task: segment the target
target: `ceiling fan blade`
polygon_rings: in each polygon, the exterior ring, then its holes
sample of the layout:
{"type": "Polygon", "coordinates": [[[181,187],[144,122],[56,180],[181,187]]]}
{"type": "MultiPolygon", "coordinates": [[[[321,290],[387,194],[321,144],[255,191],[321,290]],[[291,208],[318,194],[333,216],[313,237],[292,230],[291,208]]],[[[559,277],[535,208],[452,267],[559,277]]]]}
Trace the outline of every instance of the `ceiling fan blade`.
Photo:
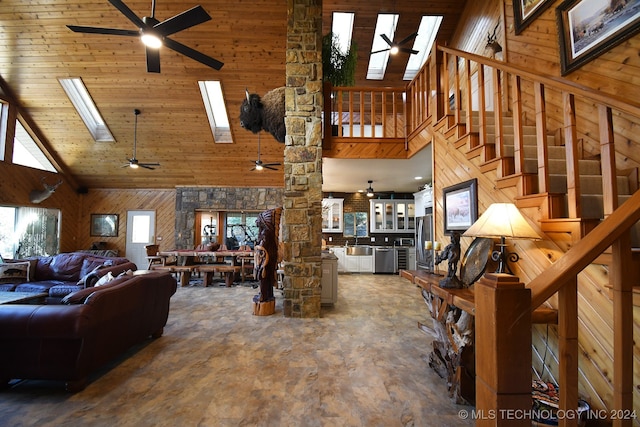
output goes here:
{"type": "Polygon", "coordinates": [[[264,163],[263,166],[277,166],[281,165],[281,163],[264,163]]]}
{"type": "Polygon", "coordinates": [[[385,49],[380,50],[376,51],[370,53],[372,54],[380,53],[383,52],[391,50],[388,48],[386,49],[385,49]]]}
{"type": "Polygon", "coordinates": [[[146,47],[146,51],[147,71],[149,72],[160,73],[160,53],[159,49],[149,48],[151,47],[146,47]]]}
{"type": "Polygon", "coordinates": [[[139,36],[140,34],[138,31],[132,30],[114,29],[106,28],[90,27],[84,26],[66,25],[69,29],[75,32],[84,33],[90,33],[111,35],[132,36],[139,36]]]}
{"type": "Polygon", "coordinates": [[[154,26],[153,28],[158,31],[161,35],[166,36],[205,22],[211,19],[210,15],[206,12],[202,6],[199,5],[172,17],[154,26]]]}
{"type": "Polygon", "coordinates": [[[213,58],[199,52],[189,47],[168,38],[164,38],[164,45],[171,49],[206,65],[217,70],[220,70],[224,64],[221,62],[213,58]]]}
{"type": "Polygon", "coordinates": [[[270,166],[268,165],[263,165],[264,168],[277,171],[279,169],[270,166]]]}
{"type": "Polygon", "coordinates": [[[391,46],[392,44],[393,46],[393,43],[388,37],[386,34],[380,34],[380,35],[387,44],[391,46]]]}
{"type": "Polygon", "coordinates": [[[419,33],[415,32],[414,33],[408,36],[404,39],[398,43],[398,45],[402,45],[415,38],[418,34],[419,33]]]}
{"type": "Polygon", "coordinates": [[[127,6],[120,0],[109,0],[110,3],[115,7],[132,22],[139,28],[148,28],[148,26],[127,6]]]}
{"type": "Polygon", "coordinates": [[[148,165],[150,164],[141,164],[143,163],[139,164],[139,167],[145,168],[151,170],[155,170],[155,168],[150,166],[148,165]]]}
{"type": "Polygon", "coordinates": [[[406,48],[404,48],[400,47],[399,50],[405,53],[414,54],[416,54],[420,52],[412,49],[406,48]]]}

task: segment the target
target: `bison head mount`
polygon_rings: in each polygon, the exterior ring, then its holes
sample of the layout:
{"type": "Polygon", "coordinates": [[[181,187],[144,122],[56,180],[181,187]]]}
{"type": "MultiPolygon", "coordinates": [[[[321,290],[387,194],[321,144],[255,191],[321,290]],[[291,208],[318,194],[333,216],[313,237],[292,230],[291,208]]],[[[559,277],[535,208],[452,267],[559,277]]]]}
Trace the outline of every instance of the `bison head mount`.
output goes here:
{"type": "Polygon", "coordinates": [[[257,94],[251,94],[246,89],[246,98],[243,102],[240,109],[240,123],[242,127],[256,134],[263,130],[270,132],[278,142],[284,143],[286,132],[284,120],[285,110],[285,87],[280,87],[267,92],[262,98],[257,94]]]}

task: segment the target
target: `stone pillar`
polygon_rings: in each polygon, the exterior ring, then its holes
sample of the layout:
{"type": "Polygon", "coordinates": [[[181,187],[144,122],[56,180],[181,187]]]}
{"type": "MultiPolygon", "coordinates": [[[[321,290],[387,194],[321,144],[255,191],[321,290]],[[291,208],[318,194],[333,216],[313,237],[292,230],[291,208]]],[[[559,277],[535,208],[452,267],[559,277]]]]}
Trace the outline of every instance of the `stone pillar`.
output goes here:
{"type": "Polygon", "coordinates": [[[288,17],[286,63],[286,136],[284,158],[285,187],[284,192],[284,208],[282,220],[282,230],[284,269],[284,317],[294,317],[311,318],[320,316],[321,295],[321,217],[322,191],[322,151],[321,114],[323,106],[321,48],[322,0],[287,0],[288,17]]]}
{"type": "Polygon", "coordinates": [[[525,415],[532,410],[531,379],[532,344],[531,333],[531,293],[516,276],[495,273],[485,275],[474,285],[475,301],[476,393],[476,426],[531,426],[531,418],[525,415]]]}

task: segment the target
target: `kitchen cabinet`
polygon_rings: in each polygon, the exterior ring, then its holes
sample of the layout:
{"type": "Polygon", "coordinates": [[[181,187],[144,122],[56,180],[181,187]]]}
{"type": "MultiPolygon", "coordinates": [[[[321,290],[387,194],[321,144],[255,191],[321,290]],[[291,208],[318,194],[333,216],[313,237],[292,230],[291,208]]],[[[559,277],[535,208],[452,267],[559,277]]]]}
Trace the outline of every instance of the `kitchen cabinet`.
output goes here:
{"type": "Polygon", "coordinates": [[[345,263],[346,271],[350,273],[373,273],[373,255],[345,255],[345,263]]]}
{"type": "Polygon", "coordinates": [[[335,254],[327,253],[322,255],[322,268],[321,291],[321,305],[332,305],[336,303],[338,290],[337,261],[335,254]]]}
{"type": "Polygon", "coordinates": [[[412,233],[415,229],[415,204],[413,200],[376,199],[370,201],[370,228],[372,233],[378,232],[393,233],[412,233]]]}
{"type": "Polygon", "coordinates": [[[333,198],[325,198],[322,202],[322,232],[343,232],[343,199],[333,198]]]}
{"type": "Polygon", "coordinates": [[[416,258],[416,248],[414,247],[410,247],[408,251],[408,269],[413,270],[417,269],[416,258]]]}
{"type": "Polygon", "coordinates": [[[347,271],[345,258],[345,254],[346,252],[344,247],[334,247],[330,250],[337,258],[337,270],[340,274],[340,272],[345,272],[347,271]]]}

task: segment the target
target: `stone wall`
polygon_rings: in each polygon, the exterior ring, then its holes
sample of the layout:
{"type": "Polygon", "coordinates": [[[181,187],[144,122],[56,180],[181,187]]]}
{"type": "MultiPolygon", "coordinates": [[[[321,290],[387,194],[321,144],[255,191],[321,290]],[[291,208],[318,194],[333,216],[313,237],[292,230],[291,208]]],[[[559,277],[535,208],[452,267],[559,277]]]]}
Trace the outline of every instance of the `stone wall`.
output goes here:
{"type": "Polygon", "coordinates": [[[176,187],[176,194],[175,246],[179,249],[191,249],[195,247],[194,240],[195,214],[196,210],[207,209],[219,211],[237,211],[248,210],[261,212],[270,209],[283,206],[283,188],[247,188],[225,187],[176,187]]]}

